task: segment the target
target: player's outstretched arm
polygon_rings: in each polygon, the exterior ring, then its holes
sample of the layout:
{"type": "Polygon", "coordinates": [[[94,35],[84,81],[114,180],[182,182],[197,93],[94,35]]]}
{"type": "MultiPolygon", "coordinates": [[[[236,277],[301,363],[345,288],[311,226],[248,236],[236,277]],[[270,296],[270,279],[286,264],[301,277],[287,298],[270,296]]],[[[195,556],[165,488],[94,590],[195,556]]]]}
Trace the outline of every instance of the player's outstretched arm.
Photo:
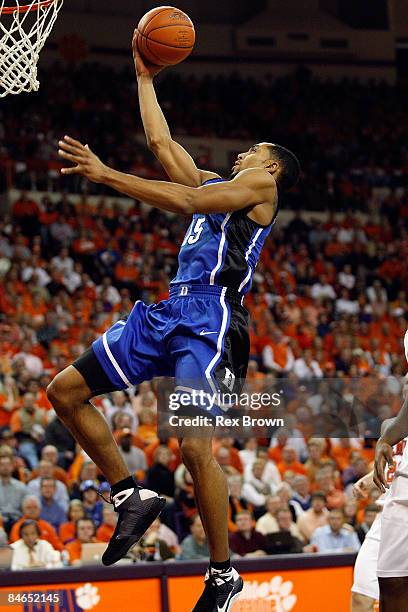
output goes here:
{"type": "Polygon", "coordinates": [[[140,110],[148,147],[155,155],[172,181],[186,186],[197,187],[210,178],[220,176],[215,173],[198,169],[193,159],[189,154],[180,144],[173,140],[167,122],[157,99],[153,83],[153,78],[162,68],[144,62],[137,49],[136,40],[137,32],[135,31],[132,45],[137,79],[140,110]]]}
{"type": "Polygon", "coordinates": [[[231,212],[245,208],[251,210],[254,220],[265,225],[271,222],[277,199],[277,188],[274,178],[264,169],[247,169],[241,172],[231,181],[212,184],[195,188],[170,182],[150,180],[119,172],[108,167],[85,144],[66,136],[59,143],[59,155],[74,164],[74,166],[61,169],[62,174],[81,174],[93,182],[102,183],[130,197],[138,199],[161,209],[186,215],[201,213],[231,212]]]}
{"type": "Polygon", "coordinates": [[[391,468],[393,465],[393,454],[392,447],[403,439],[408,436],[408,395],[397,416],[386,420],[382,423],[381,430],[381,436],[377,442],[375,452],[374,476],[373,480],[376,485],[383,493],[389,486],[385,479],[385,469],[388,464],[391,468]]]}

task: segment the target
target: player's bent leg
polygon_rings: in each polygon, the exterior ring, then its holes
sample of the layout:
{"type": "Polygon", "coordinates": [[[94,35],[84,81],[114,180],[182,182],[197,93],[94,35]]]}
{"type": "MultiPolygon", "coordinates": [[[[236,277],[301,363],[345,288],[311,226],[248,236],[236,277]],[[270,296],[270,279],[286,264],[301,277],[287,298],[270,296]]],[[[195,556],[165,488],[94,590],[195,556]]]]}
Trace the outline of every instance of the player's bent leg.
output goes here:
{"type": "Polygon", "coordinates": [[[408,609],[408,576],[404,577],[393,577],[387,578],[379,577],[380,595],[380,612],[406,612],[408,609]]]}
{"type": "Polygon", "coordinates": [[[351,612],[373,612],[376,600],[364,595],[358,593],[352,592],[351,605],[351,612]]]}
{"type": "MultiPolygon", "coordinates": [[[[129,473],[106,421],[102,415],[88,400],[97,393],[92,391],[82,375],[75,367],[70,366],[54,378],[47,390],[47,394],[58,415],[72,433],[81,446],[99,467],[111,484],[111,501],[118,515],[117,525],[106,550],[101,558],[104,565],[111,565],[124,557],[132,546],[137,543],[147,529],[160,513],[166,502],[154,492],[140,487],[129,473]]],[[[85,361],[92,371],[99,366],[95,361],[92,369],[93,360],[97,358],[91,352],[87,352],[85,361]]]]}
{"type": "Polygon", "coordinates": [[[102,414],[93,405],[89,403],[89,399],[94,395],[78,370],[74,366],[69,366],[55,377],[47,389],[47,395],[57,414],[71,432],[81,446],[97,465],[112,485],[129,476],[129,471],[119,451],[110,429],[102,414]]]}
{"type": "Polygon", "coordinates": [[[194,608],[194,612],[211,612],[218,610],[229,611],[233,603],[243,589],[243,581],[235,569],[230,567],[228,536],[228,489],[225,475],[221,468],[214,458],[212,452],[212,443],[210,437],[196,438],[187,437],[182,440],[180,447],[183,461],[192,476],[194,484],[194,489],[200,514],[208,540],[210,552],[210,566],[205,578],[205,588],[199,600],[194,608]]]}

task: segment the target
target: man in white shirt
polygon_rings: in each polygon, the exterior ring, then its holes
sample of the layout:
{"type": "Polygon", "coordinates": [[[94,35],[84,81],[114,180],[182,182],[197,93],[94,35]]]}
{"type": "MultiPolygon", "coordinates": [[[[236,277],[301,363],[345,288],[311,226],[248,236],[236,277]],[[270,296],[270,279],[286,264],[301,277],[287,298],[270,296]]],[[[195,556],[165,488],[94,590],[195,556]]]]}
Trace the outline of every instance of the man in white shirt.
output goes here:
{"type": "Polygon", "coordinates": [[[325,275],[321,275],[318,282],[313,284],[311,290],[311,297],[314,299],[322,299],[328,298],[333,300],[336,299],[336,294],[333,287],[328,283],[325,275]]]}
{"type": "Polygon", "coordinates": [[[54,549],[49,542],[40,539],[40,530],[38,525],[35,520],[28,519],[21,524],[19,531],[20,539],[12,544],[13,554],[11,568],[13,570],[21,570],[33,568],[51,568],[62,567],[61,557],[59,552],[54,549]]]}
{"type": "Polygon", "coordinates": [[[318,362],[312,358],[312,352],[308,349],[303,352],[303,356],[295,360],[293,370],[297,377],[301,379],[322,378],[323,374],[320,367],[318,362]]]}

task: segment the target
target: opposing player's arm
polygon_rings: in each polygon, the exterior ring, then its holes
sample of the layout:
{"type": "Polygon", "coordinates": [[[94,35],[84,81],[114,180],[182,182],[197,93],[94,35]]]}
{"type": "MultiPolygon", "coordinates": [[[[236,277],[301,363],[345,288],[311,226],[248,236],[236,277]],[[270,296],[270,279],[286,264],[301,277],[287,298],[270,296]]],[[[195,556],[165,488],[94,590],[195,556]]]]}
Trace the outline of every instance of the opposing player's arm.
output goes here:
{"type": "Polygon", "coordinates": [[[59,155],[76,165],[60,170],[64,174],[81,174],[93,182],[103,183],[130,197],[138,199],[161,209],[182,214],[230,212],[246,208],[253,210],[249,213],[255,221],[266,225],[271,221],[277,200],[277,189],[275,181],[269,173],[262,169],[247,169],[241,172],[231,181],[207,185],[196,188],[174,183],[145,179],[113,170],[107,166],[85,145],[65,135],[60,143],[59,155]]]}
{"type": "Polygon", "coordinates": [[[172,138],[169,127],[157,99],[153,83],[153,76],[157,72],[157,68],[145,64],[139,53],[135,44],[133,44],[133,50],[137,79],[140,110],[148,147],[154,154],[161,164],[172,181],[186,186],[197,187],[210,178],[219,177],[216,173],[206,171],[198,169],[193,159],[185,149],[172,138]]]}
{"type": "Polygon", "coordinates": [[[385,478],[385,469],[387,465],[393,467],[393,454],[392,447],[404,438],[408,436],[408,396],[407,396],[397,416],[386,420],[382,423],[381,430],[381,436],[377,442],[375,451],[374,482],[383,493],[389,486],[385,478]]]}

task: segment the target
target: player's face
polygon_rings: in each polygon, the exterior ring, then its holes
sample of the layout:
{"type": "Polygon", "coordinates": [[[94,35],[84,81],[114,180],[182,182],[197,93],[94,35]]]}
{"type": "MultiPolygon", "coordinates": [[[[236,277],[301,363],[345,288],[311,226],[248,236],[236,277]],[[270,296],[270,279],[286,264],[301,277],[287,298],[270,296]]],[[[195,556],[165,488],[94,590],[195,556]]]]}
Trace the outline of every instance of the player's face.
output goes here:
{"type": "Polygon", "coordinates": [[[233,176],[234,176],[244,169],[253,168],[259,168],[266,167],[267,163],[270,159],[270,152],[268,146],[269,143],[259,143],[250,147],[248,151],[239,154],[231,170],[233,176]]]}

